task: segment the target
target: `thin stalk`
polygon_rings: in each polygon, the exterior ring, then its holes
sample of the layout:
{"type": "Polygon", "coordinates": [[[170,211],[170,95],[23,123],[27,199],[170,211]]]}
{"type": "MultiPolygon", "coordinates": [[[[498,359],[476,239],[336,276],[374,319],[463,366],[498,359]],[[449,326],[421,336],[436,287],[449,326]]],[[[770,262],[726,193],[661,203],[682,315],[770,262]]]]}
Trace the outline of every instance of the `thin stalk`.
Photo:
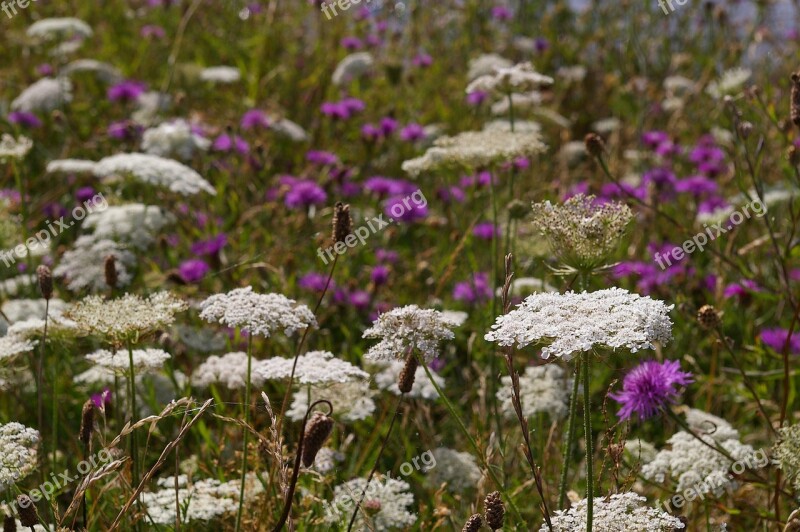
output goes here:
{"type": "Polygon", "coordinates": [[[247,373],[245,383],[245,395],[243,401],[245,412],[245,423],[243,441],[243,452],[241,474],[242,476],[240,488],[239,504],[237,513],[236,526],[236,531],[239,532],[241,529],[246,481],[246,476],[248,465],[248,447],[250,416],[251,375],[252,361],[252,340],[253,334],[248,332],[247,357],[247,373]]]}
{"type": "Polygon", "coordinates": [[[579,401],[578,392],[579,394],[580,359],[577,359],[576,364],[571,395],[570,396],[570,405],[567,434],[562,457],[562,470],[559,488],[558,508],[563,508],[565,503],[567,481],[571,451],[575,438],[576,429],[575,424],[577,416],[577,405],[579,401]]]}
{"type": "Polygon", "coordinates": [[[591,421],[591,411],[589,387],[590,379],[590,363],[591,353],[585,352],[583,355],[583,384],[584,388],[583,393],[586,448],[587,514],[587,532],[591,532],[592,528],[593,510],[593,443],[591,421]]]}
{"type": "Polygon", "coordinates": [[[507,95],[509,106],[509,117],[510,127],[512,134],[515,130],[515,115],[514,110],[512,93],[509,92],[507,95]]]}
{"type": "MultiPolygon", "coordinates": [[[[137,407],[135,373],[134,360],[132,346],[130,339],[127,343],[129,358],[129,377],[130,399],[130,418],[132,424],[136,417],[137,407]]],[[[130,433],[130,451],[132,464],[133,486],[138,486],[140,477],[139,471],[138,448],[138,432],[135,430],[130,433]]],[[[137,506],[139,499],[138,494],[136,494],[136,500],[137,506]]],[[[135,526],[136,530],[139,530],[138,521],[135,526]]]]}
{"type": "MultiPolygon", "coordinates": [[[[36,373],[37,383],[38,423],[39,430],[42,430],[43,424],[43,384],[44,352],[46,347],[48,323],[49,311],[49,297],[46,301],[45,322],[44,327],[42,345],[40,346],[37,367],[37,375],[36,373]]],[[[55,453],[56,447],[54,442],[53,451],[53,459],[55,462],[55,453]]],[[[42,469],[42,478],[44,479],[44,472],[42,469]]]]}

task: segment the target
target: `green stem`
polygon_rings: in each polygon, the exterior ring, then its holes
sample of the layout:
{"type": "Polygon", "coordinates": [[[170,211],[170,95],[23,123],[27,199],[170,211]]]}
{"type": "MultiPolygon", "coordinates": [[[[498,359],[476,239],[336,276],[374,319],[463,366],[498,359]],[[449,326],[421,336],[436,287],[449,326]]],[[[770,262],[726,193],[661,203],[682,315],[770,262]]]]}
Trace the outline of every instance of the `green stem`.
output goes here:
{"type": "MultiPolygon", "coordinates": [[[[134,360],[132,346],[130,339],[127,343],[129,358],[129,376],[130,398],[130,420],[132,424],[137,416],[137,408],[134,360]]],[[[131,456],[133,481],[132,486],[136,489],[140,482],[138,452],[138,432],[135,430],[130,433],[130,452],[131,456]]],[[[135,529],[138,530],[139,526],[137,521],[135,529]]],[[[138,506],[138,494],[136,500],[138,506]]]]}
{"type": "Polygon", "coordinates": [[[509,115],[510,129],[512,133],[515,131],[515,116],[513,102],[512,93],[508,93],[507,95],[509,106],[509,115]]]}
{"type": "Polygon", "coordinates": [[[470,443],[475,453],[478,457],[494,483],[503,496],[508,502],[515,517],[519,523],[525,523],[519,510],[511,497],[506,491],[504,485],[497,477],[494,471],[487,462],[485,458],[485,453],[481,451],[471,434],[469,432],[460,416],[456,412],[454,408],[432,376],[428,367],[424,360],[420,360],[420,364],[424,369],[429,380],[436,390],[439,396],[442,400],[451,416],[457,421],[459,427],[470,443]]]}
{"type": "Polygon", "coordinates": [[[240,489],[239,505],[237,513],[236,528],[237,532],[241,530],[246,481],[246,475],[248,467],[248,447],[250,416],[250,406],[249,406],[251,391],[252,346],[252,333],[248,333],[247,358],[247,374],[245,384],[245,396],[243,401],[245,410],[245,422],[247,426],[244,428],[242,465],[241,472],[242,475],[240,489]]]}
{"type": "Polygon", "coordinates": [[[590,379],[590,361],[591,353],[586,351],[583,355],[583,385],[584,413],[586,448],[587,515],[587,532],[591,532],[592,528],[593,508],[593,443],[591,421],[591,411],[589,387],[590,379]]]}
{"type": "Polygon", "coordinates": [[[567,481],[571,451],[575,437],[576,430],[575,423],[577,415],[577,404],[579,401],[578,393],[579,393],[580,359],[577,359],[576,364],[571,395],[570,396],[570,406],[566,439],[563,451],[562,462],[562,469],[559,487],[558,507],[563,509],[565,500],[567,481]]]}

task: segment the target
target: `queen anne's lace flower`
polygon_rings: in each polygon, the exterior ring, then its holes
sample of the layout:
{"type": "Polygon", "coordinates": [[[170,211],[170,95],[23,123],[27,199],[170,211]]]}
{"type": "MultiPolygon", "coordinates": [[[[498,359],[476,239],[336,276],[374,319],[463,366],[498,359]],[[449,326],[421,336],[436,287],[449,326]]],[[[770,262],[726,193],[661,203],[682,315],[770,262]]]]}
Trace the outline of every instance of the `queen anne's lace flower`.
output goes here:
{"type": "Polygon", "coordinates": [[[654,347],[654,342],[667,343],[672,337],[671,329],[672,323],[667,313],[673,308],[660,301],[630,293],[617,287],[589,293],[536,293],[525,299],[515,310],[498,317],[490,332],[485,335],[485,339],[506,346],[516,345],[519,349],[538,342],[551,342],[542,349],[542,358],[548,358],[553,355],[569,360],[574,354],[590,350],[595,347],[604,347],[613,349],[624,348],[633,352],[654,347]]]}
{"type": "Polygon", "coordinates": [[[484,54],[469,61],[468,79],[473,80],[485,75],[490,75],[494,72],[500,69],[513,67],[513,63],[509,60],[502,57],[496,54],[484,54]]]}
{"type": "Polygon", "coordinates": [[[39,432],[16,422],[0,424],[0,492],[4,491],[35,470],[37,466],[37,449],[40,439],[39,432]]]}
{"type": "Polygon", "coordinates": [[[73,35],[77,35],[84,38],[92,36],[93,32],[90,26],[82,20],[72,17],[65,17],[63,18],[47,18],[39,20],[28,27],[26,32],[29,37],[48,39],[73,35]]]}
{"type": "Polygon", "coordinates": [[[150,245],[155,239],[155,235],[159,234],[163,228],[175,221],[175,217],[160,207],[135,203],[119,206],[111,206],[101,211],[96,211],[90,214],[85,218],[84,227],[94,231],[93,236],[98,240],[107,239],[131,244],[139,249],[143,249],[150,245]]]}
{"type": "Polygon", "coordinates": [[[93,173],[97,163],[89,160],[73,159],[62,159],[58,160],[54,160],[48,163],[46,170],[49,173],[87,174],[93,173]]]}
{"type": "Polygon", "coordinates": [[[287,119],[281,119],[274,122],[270,125],[270,129],[276,133],[295,142],[302,142],[307,141],[309,137],[307,132],[301,126],[294,122],[287,119]]]}
{"type": "MultiPolygon", "coordinates": [[[[130,370],[130,353],[126,350],[122,350],[115,352],[107,350],[99,350],[86,356],[86,359],[100,366],[108,369],[118,374],[127,374],[130,370]]],[[[157,371],[163,367],[165,361],[171,358],[170,354],[160,349],[132,349],[134,370],[137,374],[157,371]]]]}
{"type": "Polygon", "coordinates": [[[378,392],[369,388],[369,382],[357,380],[344,383],[335,383],[327,385],[311,385],[301,386],[294,392],[292,402],[287,412],[287,416],[295,421],[302,420],[305,415],[309,405],[321,399],[330,401],[333,408],[334,416],[339,420],[350,422],[366,419],[374,413],[376,407],[373,397],[378,392]]]}
{"type": "MultiPolygon", "coordinates": [[[[539,412],[546,412],[555,420],[565,417],[568,412],[570,383],[572,379],[566,378],[564,371],[561,367],[554,364],[548,364],[541,366],[528,366],[519,379],[522,408],[524,417],[530,417],[539,412]]],[[[501,378],[502,386],[495,395],[501,403],[501,408],[506,418],[515,418],[516,414],[512,402],[511,378],[507,376],[501,378]]]]}
{"type": "Polygon", "coordinates": [[[793,478],[795,489],[800,489],[800,425],[797,424],[779,429],[780,438],[774,449],[774,456],[787,478],[793,478]]]}
{"type": "Polygon", "coordinates": [[[530,62],[525,62],[509,67],[503,67],[495,68],[491,74],[481,76],[470,83],[466,90],[468,94],[474,92],[483,92],[498,96],[503,96],[513,93],[528,93],[546,86],[552,85],[554,81],[551,77],[542,75],[535,70],[530,62]]]}
{"type": "Polygon", "coordinates": [[[238,68],[229,66],[216,66],[203,69],[200,74],[200,79],[205,81],[224,84],[235,83],[241,79],[241,74],[238,68]]]}
{"type": "Polygon", "coordinates": [[[118,243],[108,239],[99,240],[92,235],[82,235],[75,241],[73,249],[65,252],[58,265],[53,270],[53,276],[66,278],[66,287],[73,291],[91,290],[96,291],[106,290],[108,287],[105,281],[104,262],[108,256],[115,256],[115,261],[118,287],[127,286],[133,278],[129,270],[136,265],[136,256],[118,243]]]}
{"type": "Polygon", "coordinates": [[[325,474],[331,472],[336,467],[336,463],[344,461],[345,456],[343,453],[327,447],[323,447],[317,454],[314,463],[314,469],[320,473],[325,474]]]}
{"type": "Polygon", "coordinates": [[[3,134],[0,140],[0,162],[2,162],[9,158],[19,160],[24,159],[33,146],[33,142],[29,138],[22,136],[16,139],[8,134],[3,134]]]}
{"type": "Polygon", "coordinates": [[[416,522],[416,516],[408,511],[407,507],[413,504],[414,500],[413,496],[410,492],[410,486],[407,482],[390,478],[384,480],[375,478],[368,483],[365,478],[355,478],[334,488],[334,498],[332,511],[326,515],[326,521],[331,524],[335,523],[346,522],[350,519],[351,511],[347,511],[360,499],[362,491],[366,490],[364,505],[369,511],[360,511],[353,530],[359,531],[372,530],[380,532],[396,529],[405,529],[416,522]]]}
{"type": "MultiPolygon", "coordinates": [[[[204,388],[217,383],[222,383],[229,389],[245,389],[247,370],[247,354],[243,352],[233,352],[220,356],[211,356],[199,366],[195,370],[192,375],[192,381],[193,385],[204,388]]],[[[256,371],[265,361],[251,360],[251,382],[253,386],[258,387],[262,386],[265,379],[256,371]]]]}
{"type": "Polygon", "coordinates": [[[435,140],[433,145],[423,156],[403,162],[402,169],[413,176],[443,168],[470,169],[486,167],[495,162],[506,162],[519,157],[531,157],[547,150],[538,133],[501,131],[471,131],[461,133],[453,137],[444,136],[435,140]]]}
{"type": "Polygon", "coordinates": [[[162,330],[170,326],[174,321],[174,315],[187,309],[188,305],[169,292],[158,292],[145,299],[133,294],[126,294],[120,298],[107,300],[99,296],[89,296],[78,302],[67,312],[66,317],[75,321],[83,333],[102,337],[112,343],[120,343],[134,336],[142,336],[160,329],[162,330]]]}
{"type": "Polygon", "coordinates": [[[715,99],[720,99],[727,95],[734,96],[741,92],[743,86],[751,76],[751,70],[744,68],[739,67],[725,71],[719,79],[711,82],[705,91],[715,99]]]}
{"type": "Polygon", "coordinates": [[[426,475],[428,480],[438,489],[441,484],[447,483],[449,491],[462,492],[467,489],[476,487],[482,476],[481,471],[474,456],[466,452],[460,452],[447,448],[441,447],[432,451],[434,462],[429,468],[423,471],[426,475]]]}
{"type": "MultiPolygon", "coordinates": [[[[48,301],[44,299],[12,299],[4,302],[1,307],[3,316],[9,320],[11,324],[33,318],[44,318],[48,301]]],[[[49,301],[49,315],[52,317],[56,315],[61,315],[68,305],[62,300],[58,298],[51,298],[49,301]]]]}
{"type": "Polygon", "coordinates": [[[200,317],[207,321],[245,330],[252,334],[269,337],[278,330],[283,330],[288,337],[296,331],[317,325],[316,319],[308,307],[280,294],[260,294],[252,291],[252,287],[248,287],[235,289],[225,294],[215,294],[206,299],[201,305],[202,310],[200,317]]]}
{"type": "Polygon", "coordinates": [[[182,119],[169,122],[165,122],[153,128],[148,129],[143,133],[142,142],[142,148],[146,153],[163,157],[169,157],[174,155],[184,160],[191,159],[197,150],[205,151],[210,147],[211,141],[198,135],[193,132],[189,123],[182,119]]]}
{"type": "Polygon", "coordinates": [[[71,62],[62,69],[61,73],[65,76],[71,76],[78,73],[85,72],[90,72],[95,74],[97,78],[107,83],[115,83],[122,80],[122,74],[117,68],[110,64],[92,59],[80,59],[71,62]]]}
{"type": "MultiPolygon", "coordinates": [[[[608,500],[603,497],[596,497],[593,502],[593,530],[600,532],[671,532],[684,529],[685,525],[678,518],[658,509],[642,506],[647,499],[633,492],[609,495],[608,500]]],[[[573,532],[587,529],[587,500],[583,498],[580,502],[575,502],[569,510],[557,510],[552,517],[552,530],[544,523],[539,532],[573,532]]]]}
{"type": "Polygon", "coordinates": [[[370,70],[374,62],[372,55],[366,51],[347,55],[336,67],[332,76],[332,81],[334,85],[339,86],[343,85],[364,74],[370,70]]]}
{"type": "MultiPolygon", "coordinates": [[[[389,363],[382,370],[375,374],[375,382],[379,389],[386,390],[396,395],[401,395],[398,383],[399,376],[406,362],[397,360],[389,363]]],[[[420,398],[431,400],[438,398],[438,393],[433,385],[428,378],[424,368],[417,366],[413,387],[406,395],[413,398],[420,398]]],[[[437,374],[430,373],[434,380],[440,388],[444,388],[445,382],[443,378],[437,374]]]]}
{"type": "Polygon", "coordinates": [[[128,153],[115,155],[101,159],[94,168],[95,175],[102,178],[112,175],[130,175],[138,180],[148,184],[165,187],[172,191],[186,196],[197,194],[202,191],[216,196],[216,190],[201,175],[191,168],[177,161],[153,155],[138,153],[128,153]]]}
{"type": "Polygon", "coordinates": [[[16,334],[8,334],[5,336],[0,337],[0,365],[20,354],[30,352],[35,348],[36,342],[28,340],[16,334]]]}
{"type": "MultiPolygon", "coordinates": [[[[301,384],[342,383],[358,379],[365,379],[369,377],[368,373],[353,365],[341,359],[335,358],[333,354],[327,351],[311,351],[298,357],[294,375],[297,382],[301,384]]],[[[272,357],[260,363],[253,373],[264,380],[278,380],[287,379],[291,376],[294,360],[280,357],[272,357]]]]}
{"type": "Polygon", "coordinates": [[[15,99],[11,102],[11,109],[15,111],[19,111],[31,113],[38,112],[48,112],[53,110],[72,100],[72,85],[68,78],[61,78],[55,79],[46,77],[37,81],[28,87],[15,99]]]}
{"type": "Polygon", "coordinates": [[[409,305],[404,307],[396,308],[382,314],[374,321],[372,326],[364,332],[363,338],[381,338],[380,342],[369,349],[365,356],[368,360],[381,361],[404,360],[408,355],[409,350],[417,350],[428,363],[439,354],[439,341],[453,339],[454,335],[451,329],[455,324],[445,319],[440,311],[425,309],[421,309],[415,305],[409,305]]]}

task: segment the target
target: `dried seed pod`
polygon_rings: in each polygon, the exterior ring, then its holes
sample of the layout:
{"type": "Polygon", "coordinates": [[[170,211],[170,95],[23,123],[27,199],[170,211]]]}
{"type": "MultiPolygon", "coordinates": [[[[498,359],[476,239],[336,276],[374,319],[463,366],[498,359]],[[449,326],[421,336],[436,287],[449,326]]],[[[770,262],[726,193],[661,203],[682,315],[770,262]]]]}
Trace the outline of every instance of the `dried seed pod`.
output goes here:
{"type": "Polygon", "coordinates": [[[504,505],[501,499],[499,492],[495,491],[487,495],[484,501],[486,524],[493,530],[498,530],[502,528],[504,519],[505,511],[504,505]]]}
{"type": "Polygon", "coordinates": [[[791,75],[792,86],[791,91],[790,117],[792,122],[797,126],[800,127],[800,72],[796,72],[791,75]]]}
{"type": "Polygon", "coordinates": [[[45,265],[39,265],[36,270],[39,286],[44,299],[48,300],[52,298],[53,292],[53,286],[52,273],[49,267],[45,265]]]}
{"type": "Polygon", "coordinates": [[[82,409],[81,426],[80,428],[79,439],[83,444],[87,446],[90,444],[94,423],[94,405],[91,399],[85,402],[82,409]]]}
{"type": "Polygon", "coordinates": [[[116,267],[116,259],[114,255],[110,255],[106,257],[104,265],[105,279],[106,283],[110,288],[114,289],[117,287],[118,279],[116,267]]]}
{"type": "Polygon", "coordinates": [[[416,371],[419,364],[417,357],[412,352],[407,358],[405,364],[398,377],[398,383],[399,391],[404,394],[410,392],[414,384],[416,371]]]}
{"type": "Polygon", "coordinates": [[[23,527],[33,527],[40,522],[33,502],[29,496],[24,494],[17,497],[17,503],[20,520],[23,527]]]}
{"type": "Polygon", "coordinates": [[[605,144],[602,138],[598,134],[594,133],[590,133],[586,135],[584,140],[587,152],[594,157],[598,157],[602,155],[604,151],[605,144]]]}
{"type": "Polygon", "coordinates": [[[698,310],[697,319],[700,325],[705,329],[715,329],[721,325],[720,315],[712,305],[704,305],[698,310]]]}
{"type": "Polygon", "coordinates": [[[474,514],[467,520],[461,532],[478,532],[484,523],[480,514],[474,514]]]}
{"type": "Polygon", "coordinates": [[[331,433],[333,428],[333,420],[328,416],[320,412],[315,412],[312,418],[307,424],[303,443],[302,456],[302,460],[305,467],[310,467],[313,463],[318,453],[331,433]]]}
{"type": "Polygon", "coordinates": [[[3,532],[16,532],[17,530],[15,517],[9,515],[5,515],[4,519],[3,532]]]}
{"type": "Polygon", "coordinates": [[[347,236],[352,233],[353,227],[350,211],[350,206],[346,205],[341,202],[337,202],[334,209],[333,224],[333,232],[332,236],[334,244],[344,241],[347,236]]]}

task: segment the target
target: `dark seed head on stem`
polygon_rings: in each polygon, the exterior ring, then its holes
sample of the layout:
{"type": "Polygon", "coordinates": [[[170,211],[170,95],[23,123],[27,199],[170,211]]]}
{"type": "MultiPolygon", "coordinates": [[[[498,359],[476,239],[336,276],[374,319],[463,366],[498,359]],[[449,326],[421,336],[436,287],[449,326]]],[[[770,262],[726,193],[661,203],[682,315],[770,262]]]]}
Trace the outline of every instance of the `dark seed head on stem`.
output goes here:
{"type": "Polygon", "coordinates": [[[53,283],[52,274],[50,268],[45,265],[38,266],[36,271],[39,285],[43,298],[47,300],[51,299],[53,294],[53,283]]]}
{"type": "Polygon", "coordinates": [[[20,520],[23,527],[33,527],[40,522],[33,502],[29,496],[24,494],[17,497],[17,503],[20,520]]]}
{"type": "Polygon", "coordinates": [[[88,446],[91,440],[94,422],[94,405],[91,399],[85,402],[83,406],[79,439],[83,444],[88,446]]]}
{"type": "Polygon", "coordinates": [[[461,532],[478,532],[484,523],[480,514],[474,514],[467,520],[461,532]]]}
{"type": "Polygon", "coordinates": [[[721,319],[720,314],[712,305],[704,305],[698,310],[697,319],[702,328],[712,330],[718,328],[721,324],[721,319]]]}
{"type": "Polygon", "coordinates": [[[590,133],[586,135],[584,140],[587,151],[591,156],[595,157],[599,157],[604,153],[605,144],[602,138],[598,134],[594,133],[590,133]]]}
{"type": "Polygon", "coordinates": [[[118,279],[116,267],[116,260],[114,255],[110,255],[106,257],[104,265],[105,279],[106,283],[110,289],[114,289],[117,287],[118,279]]]}
{"type": "Polygon", "coordinates": [[[410,392],[414,384],[416,371],[419,364],[417,357],[412,352],[407,358],[405,364],[400,373],[398,379],[398,385],[400,392],[404,394],[410,392]]]}
{"type": "Polygon", "coordinates": [[[486,524],[493,530],[498,530],[502,528],[505,514],[505,508],[500,496],[499,492],[495,491],[487,495],[484,501],[486,524]]]}
{"type": "Polygon", "coordinates": [[[791,91],[790,117],[793,124],[800,127],[800,72],[796,72],[791,75],[791,80],[792,84],[791,91]]]}
{"type": "Polygon", "coordinates": [[[333,428],[333,420],[328,416],[320,412],[316,412],[307,425],[303,443],[302,456],[302,460],[305,467],[309,467],[313,464],[317,454],[331,433],[333,428]]]}
{"type": "Polygon", "coordinates": [[[15,517],[8,515],[7,514],[4,518],[3,532],[16,532],[17,530],[15,517]]]}
{"type": "Polygon", "coordinates": [[[350,211],[350,206],[346,205],[341,202],[337,202],[334,209],[333,224],[333,243],[343,242],[348,235],[352,233],[353,227],[350,211]]]}

